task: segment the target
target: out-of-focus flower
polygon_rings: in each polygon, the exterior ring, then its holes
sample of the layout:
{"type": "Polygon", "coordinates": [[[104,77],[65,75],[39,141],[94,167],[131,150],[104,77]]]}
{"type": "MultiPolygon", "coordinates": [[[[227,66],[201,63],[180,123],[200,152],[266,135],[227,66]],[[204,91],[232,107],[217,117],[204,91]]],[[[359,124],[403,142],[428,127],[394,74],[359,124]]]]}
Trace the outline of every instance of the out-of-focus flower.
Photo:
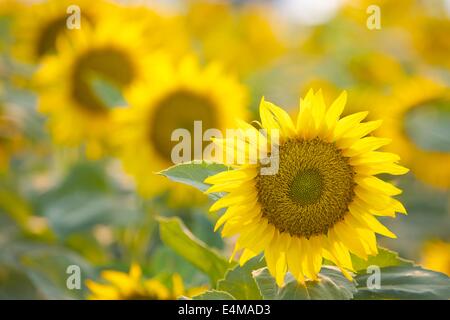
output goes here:
{"type": "Polygon", "coordinates": [[[184,55],[190,51],[190,37],[184,24],[184,19],[179,14],[173,13],[164,13],[158,12],[147,6],[139,5],[127,5],[123,6],[119,6],[116,12],[125,23],[131,23],[142,22],[143,36],[140,41],[144,45],[149,49],[164,49],[166,53],[178,58],[184,55]]]}
{"type": "Polygon", "coordinates": [[[387,54],[376,52],[369,52],[364,54],[355,54],[347,61],[347,67],[353,81],[358,84],[358,86],[379,86],[396,83],[406,76],[399,62],[393,57],[387,54]]]}
{"type": "Polygon", "coordinates": [[[90,292],[89,299],[96,300],[172,300],[176,299],[180,296],[185,296],[189,297],[197,295],[206,290],[206,287],[198,287],[185,290],[181,276],[175,273],[172,277],[172,283],[170,288],[166,286],[160,281],[156,279],[149,279],[144,277],[140,268],[137,264],[133,264],[130,269],[129,273],[126,273],[113,270],[102,271],[101,276],[105,283],[98,283],[87,279],[86,284],[90,292]]]}
{"type": "Polygon", "coordinates": [[[86,25],[80,30],[74,31],[70,39],[60,38],[57,55],[47,57],[43,62],[42,68],[38,71],[35,77],[35,85],[39,94],[39,110],[49,116],[48,124],[53,138],[56,143],[71,146],[76,146],[85,144],[87,155],[92,158],[96,158],[102,155],[107,149],[107,136],[112,133],[111,111],[113,107],[123,106],[122,92],[151,73],[147,51],[141,40],[144,36],[141,24],[126,23],[126,29],[120,24],[124,21],[113,16],[106,19],[101,19],[93,29],[86,25]]]}
{"type": "Polygon", "coordinates": [[[422,252],[422,256],[421,263],[425,268],[437,271],[442,272],[450,276],[450,243],[438,240],[436,241],[430,241],[426,243],[422,252]]]}
{"type": "Polygon", "coordinates": [[[243,5],[237,8],[233,8],[232,4],[225,2],[191,1],[186,16],[186,24],[194,38],[203,50],[205,57],[209,60],[219,60],[232,70],[241,74],[245,74],[256,69],[263,67],[281,55],[285,50],[285,46],[279,38],[270,22],[270,14],[269,9],[261,6],[243,5]]]}
{"type": "Polygon", "coordinates": [[[94,26],[102,16],[107,16],[112,5],[108,4],[102,0],[93,2],[88,0],[47,0],[49,1],[38,2],[33,4],[23,5],[21,10],[16,14],[16,18],[13,25],[13,31],[15,39],[15,44],[13,50],[14,56],[19,59],[28,62],[35,63],[47,55],[56,53],[57,41],[59,37],[68,36],[78,31],[75,29],[68,29],[67,22],[70,14],[67,11],[69,7],[74,5],[80,7],[80,25],[81,29],[94,26]]]}
{"type": "MultiPolygon", "coordinates": [[[[173,148],[179,141],[172,141],[172,133],[177,129],[187,129],[192,137],[188,144],[193,147],[193,139],[202,139],[201,133],[194,133],[194,121],[201,121],[203,133],[208,129],[212,128],[224,130],[234,124],[235,117],[246,118],[247,90],[233,77],[224,73],[218,64],[210,64],[205,67],[201,67],[193,56],[183,58],[179,63],[174,63],[162,54],[158,54],[152,59],[151,74],[151,79],[140,83],[132,88],[128,94],[128,98],[131,109],[115,109],[115,116],[118,127],[112,138],[118,146],[118,153],[123,163],[125,170],[135,178],[138,190],[145,197],[154,195],[170,189],[174,202],[183,200],[190,201],[197,194],[204,197],[199,193],[188,192],[187,186],[181,186],[155,174],[156,172],[173,165],[171,157],[173,148]]],[[[192,147],[191,158],[198,159],[192,147]]],[[[210,143],[203,142],[201,150],[210,143]]]]}
{"type": "Polygon", "coordinates": [[[450,70],[450,61],[449,57],[450,53],[450,18],[444,15],[443,17],[421,17],[412,30],[411,34],[412,36],[414,46],[422,57],[429,63],[441,66],[450,70]]]}
{"type": "Polygon", "coordinates": [[[395,1],[387,0],[347,0],[342,12],[347,18],[352,19],[365,27],[369,14],[373,14],[375,11],[368,11],[369,7],[376,7],[380,9],[380,14],[382,27],[403,26],[407,25],[409,26],[413,17],[417,17],[419,13],[421,13],[420,1],[412,0],[399,0],[395,1]]]}
{"type": "Polygon", "coordinates": [[[0,173],[8,168],[10,159],[12,155],[19,150],[24,143],[24,139],[22,135],[18,123],[10,116],[6,114],[4,107],[0,106],[0,173]]]}
{"type": "MultiPolygon", "coordinates": [[[[268,135],[274,134],[269,130],[278,130],[279,134],[277,169],[276,174],[266,175],[261,173],[262,164],[237,165],[235,170],[224,171],[208,178],[204,181],[212,186],[207,192],[228,192],[225,196],[214,203],[210,211],[228,208],[216,224],[216,230],[223,225],[222,236],[228,237],[238,235],[234,253],[243,249],[240,259],[241,265],[263,251],[270,272],[276,279],[279,286],[283,285],[286,272],[290,271],[297,281],[303,282],[307,279],[316,280],[324,258],[333,261],[341,270],[347,278],[352,279],[347,270],[353,270],[350,252],[364,259],[377,253],[375,233],[393,238],[397,237],[377,220],[376,216],[386,216],[395,217],[396,212],[407,213],[402,204],[392,197],[401,193],[400,189],[376,177],[380,173],[400,175],[406,173],[407,169],[397,164],[399,158],[396,154],[376,151],[391,140],[367,135],[379,127],[380,121],[361,122],[368,112],[360,112],[340,119],[346,100],[345,91],[327,108],[320,91],[315,93],[311,90],[300,102],[299,114],[296,122],[281,108],[262,100],[260,107],[261,127],[268,130],[268,135]]],[[[264,141],[256,148],[273,152],[273,148],[264,141]]],[[[249,124],[241,122],[241,130],[258,130],[249,124]]],[[[217,145],[225,145],[228,141],[216,140],[217,145]]],[[[243,138],[243,143],[252,143],[243,138]]]]}
{"type": "Polygon", "coordinates": [[[386,150],[396,152],[400,155],[406,166],[410,168],[412,173],[425,182],[437,187],[444,188],[450,187],[450,152],[425,150],[414,142],[408,134],[406,127],[406,118],[409,113],[423,107],[428,107],[442,103],[448,107],[450,104],[450,90],[446,86],[424,78],[412,78],[404,81],[394,86],[392,94],[385,99],[378,102],[380,105],[373,109],[374,115],[383,119],[385,121],[378,131],[378,134],[392,139],[394,141],[390,145],[385,147],[386,150]]]}

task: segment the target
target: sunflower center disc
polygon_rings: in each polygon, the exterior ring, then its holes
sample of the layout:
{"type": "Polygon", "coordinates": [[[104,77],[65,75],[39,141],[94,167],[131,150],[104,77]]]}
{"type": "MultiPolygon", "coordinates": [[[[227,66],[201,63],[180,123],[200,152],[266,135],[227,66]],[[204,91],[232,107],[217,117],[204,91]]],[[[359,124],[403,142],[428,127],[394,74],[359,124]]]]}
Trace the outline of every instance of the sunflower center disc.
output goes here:
{"type": "MultiPolygon", "coordinates": [[[[214,111],[214,106],[212,101],[208,98],[186,90],[179,90],[168,95],[159,101],[154,112],[152,113],[150,121],[150,130],[149,137],[152,144],[161,157],[171,162],[171,153],[174,147],[180,141],[172,141],[171,136],[175,129],[184,129],[188,130],[191,136],[190,142],[191,146],[191,157],[194,158],[194,121],[201,121],[202,131],[212,128],[218,128],[218,120],[214,111]]],[[[202,151],[204,146],[202,145],[202,151]]]]}
{"type": "Polygon", "coordinates": [[[312,140],[289,139],[281,144],[279,150],[280,160],[278,173],[274,175],[258,175],[257,180],[258,200],[261,205],[263,216],[281,232],[289,232],[291,235],[308,238],[314,235],[327,234],[329,229],[336,223],[343,219],[348,210],[348,206],[354,196],[354,172],[348,161],[332,143],[327,143],[317,138],[312,140]]]}

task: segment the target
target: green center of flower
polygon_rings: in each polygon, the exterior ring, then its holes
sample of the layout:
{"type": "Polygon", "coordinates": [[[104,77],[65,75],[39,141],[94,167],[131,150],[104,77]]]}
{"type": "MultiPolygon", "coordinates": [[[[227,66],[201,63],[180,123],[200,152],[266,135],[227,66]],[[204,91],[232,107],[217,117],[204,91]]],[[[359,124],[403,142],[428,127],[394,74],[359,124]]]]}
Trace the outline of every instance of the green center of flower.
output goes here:
{"type": "Polygon", "coordinates": [[[354,196],[354,172],[348,161],[334,145],[316,138],[312,140],[291,139],[281,143],[279,150],[279,169],[276,175],[258,175],[257,180],[258,201],[261,205],[263,216],[281,232],[289,232],[292,236],[296,236],[309,238],[314,235],[327,234],[329,229],[336,223],[342,220],[348,211],[348,206],[354,196]]]}
{"type": "Polygon", "coordinates": [[[312,204],[318,201],[322,193],[323,184],[322,179],[320,172],[316,169],[307,169],[297,174],[290,187],[290,195],[293,201],[295,201],[302,205],[312,204]]]}
{"type": "MultiPolygon", "coordinates": [[[[172,133],[177,129],[186,129],[190,135],[188,144],[190,145],[191,155],[191,159],[195,159],[195,152],[194,144],[195,140],[202,140],[202,133],[208,129],[218,127],[218,121],[213,102],[207,97],[184,89],[173,92],[161,99],[151,117],[150,134],[149,132],[150,141],[160,156],[172,164],[171,155],[174,146],[184,141],[172,141],[172,133]],[[201,125],[202,132],[199,132],[200,136],[194,134],[194,121],[198,121],[197,126],[201,125]]],[[[198,149],[203,152],[205,146],[208,142],[198,141],[201,143],[198,149]]]]}

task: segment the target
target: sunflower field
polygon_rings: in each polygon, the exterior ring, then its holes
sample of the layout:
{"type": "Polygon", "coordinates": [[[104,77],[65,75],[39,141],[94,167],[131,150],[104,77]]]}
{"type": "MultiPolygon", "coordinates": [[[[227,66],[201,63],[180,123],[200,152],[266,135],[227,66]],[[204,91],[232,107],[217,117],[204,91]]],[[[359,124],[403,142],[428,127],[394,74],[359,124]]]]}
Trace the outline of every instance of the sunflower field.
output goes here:
{"type": "Polygon", "coordinates": [[[0,299],[57,300],[283,300],[450,299],[450,0],[127,0],[0,0],[0,299]]]}

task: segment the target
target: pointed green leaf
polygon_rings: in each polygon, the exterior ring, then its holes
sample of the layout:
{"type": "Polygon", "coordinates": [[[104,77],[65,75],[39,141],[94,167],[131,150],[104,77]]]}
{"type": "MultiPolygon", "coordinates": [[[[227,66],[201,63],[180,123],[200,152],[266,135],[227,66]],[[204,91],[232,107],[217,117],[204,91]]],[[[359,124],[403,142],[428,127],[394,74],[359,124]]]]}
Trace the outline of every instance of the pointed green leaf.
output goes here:
{"type": "MultiPolygon", "coordinates": [[[[226,165],[215,163],[203,161],[193,161],[189,162],[175,165],[158,173],[173,181],[189,185],[194,187],[198,189],[203,192],[207,190],[211,186],[203,182],[208,177],[229,169],[226,165]]],[[[218,194],[211,194],[210,197],[216,200],[221,196],[218,194]]]]}

